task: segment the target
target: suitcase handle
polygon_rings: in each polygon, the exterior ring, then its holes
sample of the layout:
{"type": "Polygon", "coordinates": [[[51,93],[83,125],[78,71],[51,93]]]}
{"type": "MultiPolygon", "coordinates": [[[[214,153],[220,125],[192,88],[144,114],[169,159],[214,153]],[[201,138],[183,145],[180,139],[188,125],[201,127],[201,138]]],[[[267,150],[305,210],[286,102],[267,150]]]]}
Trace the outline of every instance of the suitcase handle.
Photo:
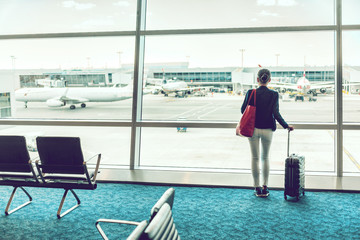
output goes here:
{"type": "Polygon", "coordinates": [[[289,152],[290,138],[290,130],[288,130],[288,135],[287,148],[287,157],[289,157],[289,152]]]}

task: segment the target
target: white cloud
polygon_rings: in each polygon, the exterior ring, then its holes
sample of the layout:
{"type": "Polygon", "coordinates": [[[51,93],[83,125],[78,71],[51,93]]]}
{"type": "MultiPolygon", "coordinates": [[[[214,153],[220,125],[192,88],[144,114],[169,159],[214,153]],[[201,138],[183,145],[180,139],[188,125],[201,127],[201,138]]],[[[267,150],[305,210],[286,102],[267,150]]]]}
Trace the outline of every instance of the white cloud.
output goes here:
{"type": "Polygon", "coordinates": [[[262,10],[259,14],[259,15],[266,16],[271,16],[275,17],[279,15],[277,13],[273,13],[265,10],[262,10]]]}
{"type": "Polygon", "coordinates": [[[262,6],[260,5],[265,6],[273,6],[277,3],[276,2],[275,0],[257,0],[257,5],[262,6]]]}
{"type": "Polygon", "coordinates": [[[126,1],[119,1],[115,3],[112,4],[115,6],[123,7],[127,7],[130,6],[130,3],[126,1]]]}
{"type": "Polygon", "coordinates": [[[77,10],[83,10],[90,9],[96,6],[95,4],[91,3],[80,3],[73,1],[65,1],[63,2],[62,3],[63,7],[68,8],[75,8],[77,10]]]}
{"type": "Polygon", "coordinates": [[[281,6],[294,6],[299,4],[295,1],[297,0],[278,0],[278,5],[281,6]]]}

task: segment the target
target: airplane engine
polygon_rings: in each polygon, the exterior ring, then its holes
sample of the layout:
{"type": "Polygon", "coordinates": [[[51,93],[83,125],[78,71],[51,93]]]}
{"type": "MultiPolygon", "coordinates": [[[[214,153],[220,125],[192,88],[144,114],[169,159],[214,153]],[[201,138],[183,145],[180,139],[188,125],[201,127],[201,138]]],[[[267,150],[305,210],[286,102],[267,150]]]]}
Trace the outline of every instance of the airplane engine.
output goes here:
{"type": "Polygon", "coordinates": [[[286,91],[286,89],[285,88],[281,88],[280,91],[281,93],[285,93],[286,91]]]}
{"type": "Polygon", "coordinates": [[[65,102],[58,100],[54,99],[50,99],[46,101],[46,104],[50,107],[60,107],[65,106],[65,102]]]}
{"type": "Polygon", "coordinates": [[[321,87],[320,92],[324,94],[325,92],[326,94],[326,88],[322,88],[321,87]]]}

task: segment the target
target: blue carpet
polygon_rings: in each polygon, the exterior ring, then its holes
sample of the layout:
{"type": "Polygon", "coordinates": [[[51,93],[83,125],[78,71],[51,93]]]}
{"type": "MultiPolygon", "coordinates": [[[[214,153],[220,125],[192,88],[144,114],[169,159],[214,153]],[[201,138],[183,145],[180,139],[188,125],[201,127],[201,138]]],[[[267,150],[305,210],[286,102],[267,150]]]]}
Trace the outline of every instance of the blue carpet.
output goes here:
{"type": "MultiPolygon", "coordinates": [[[[282,191],[271,191],[270,197],[263,199],[254,197],[252,190],[228,188],[200,188],[175,186],[175,200],[173,210],[174,219],[180,235],[183,240],[192,239],[329,239],[360,239],[360,203],[359,194],[351,193],[321,192],[306,192],[306,196],[298,202],[284,200],[282,191]]],[[[106,218],[139,221],[149,218],[151,207],[169,186],[156,186],[129,184],[109,184],[101,183],[95,191],[81,190],[76,190],[83,204],[60,220],[56,219],[56,212],[64,191],[60,189],[48,189],[26,188],[33,197],[33,202],[24,208],[8,216],[4,214],[5,207],[12,190],[11,187],[0,186],[0,207],[1,211],[0,220],[0,239],[101,239],[95,227],[95,221],[100,218],[106,218]]],[[[110,239],[125,239],[133,228],[112,224],[103,224],[105,230],[109,235],[110,239]]],[[[18,190],[12,206],[24,202],[26,198],[22,191],[18,190]]],[[[76,203],[75,199],[69,193],[64,210],[76,203]]]]}

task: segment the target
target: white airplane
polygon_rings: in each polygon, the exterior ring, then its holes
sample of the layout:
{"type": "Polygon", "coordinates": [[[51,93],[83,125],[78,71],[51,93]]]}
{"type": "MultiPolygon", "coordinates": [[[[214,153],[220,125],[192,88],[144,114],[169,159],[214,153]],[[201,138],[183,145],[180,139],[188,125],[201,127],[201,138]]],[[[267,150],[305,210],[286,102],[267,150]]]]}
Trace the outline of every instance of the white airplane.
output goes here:
{"type": "Polygon", "coordinates": [[[304,72],[303,77],[301,77],[297,80],[296,84],[289,83],[275,82],[271,82],[269,83],[269,87],[276,88],[280,89],[281,92],[284,92],[289,89],[291,90],[295,90],[299,93],[303,95],[313,94],[315,97],[317,88],[321,93],[325,93],[327,92],[329,88],[333,88],[335,87],[334,82],[329,81],[317,83],[310,83],[310,81],[305,77],[305,73],[304,72]]]}
{"type": "Polygon", "coordinates": [[[78,87],[68,88],[64,87],[56,88],[23,88],[15,91],[15,97],[16,101],[21,101],[25,103],[25,108],[27,108],[27,102],[44,102],[50,107],[61,107],[66,105],[70,105],[70,109],[76,109],[75,104],[80,104],[81,108],[85,108],[87,102],[110,102],[123,100],[128,99],[132,97],[132,87],[128,86],[120,88],[115,86],[110,88],[104,87],[78,87]]]}
{"type": "Polygon", "coordinates": [[[191,89],[189,88],[188,87],[187,83],[183,81],[173,81],[171,80],[161,85],[161,92],[165,95],[163,96],[168,96],[168,94],[173,93],[177,94],[174,96],[183,97],[187,94],[191,94],[191,89]]]}
{"type": "Polygon", "coordinates": [[[161,87],[159,90],[160,92],[164,94],[164,96],[168,96],[171,93],[175,93],[175,97],[185,97],[195,92],[202,91],[210,90],[211,87],[189,87],[187,83],[183,81],[171,80],[167,80],[169,81],[164,81],[165,83],[161,85],[161,87]]]}

